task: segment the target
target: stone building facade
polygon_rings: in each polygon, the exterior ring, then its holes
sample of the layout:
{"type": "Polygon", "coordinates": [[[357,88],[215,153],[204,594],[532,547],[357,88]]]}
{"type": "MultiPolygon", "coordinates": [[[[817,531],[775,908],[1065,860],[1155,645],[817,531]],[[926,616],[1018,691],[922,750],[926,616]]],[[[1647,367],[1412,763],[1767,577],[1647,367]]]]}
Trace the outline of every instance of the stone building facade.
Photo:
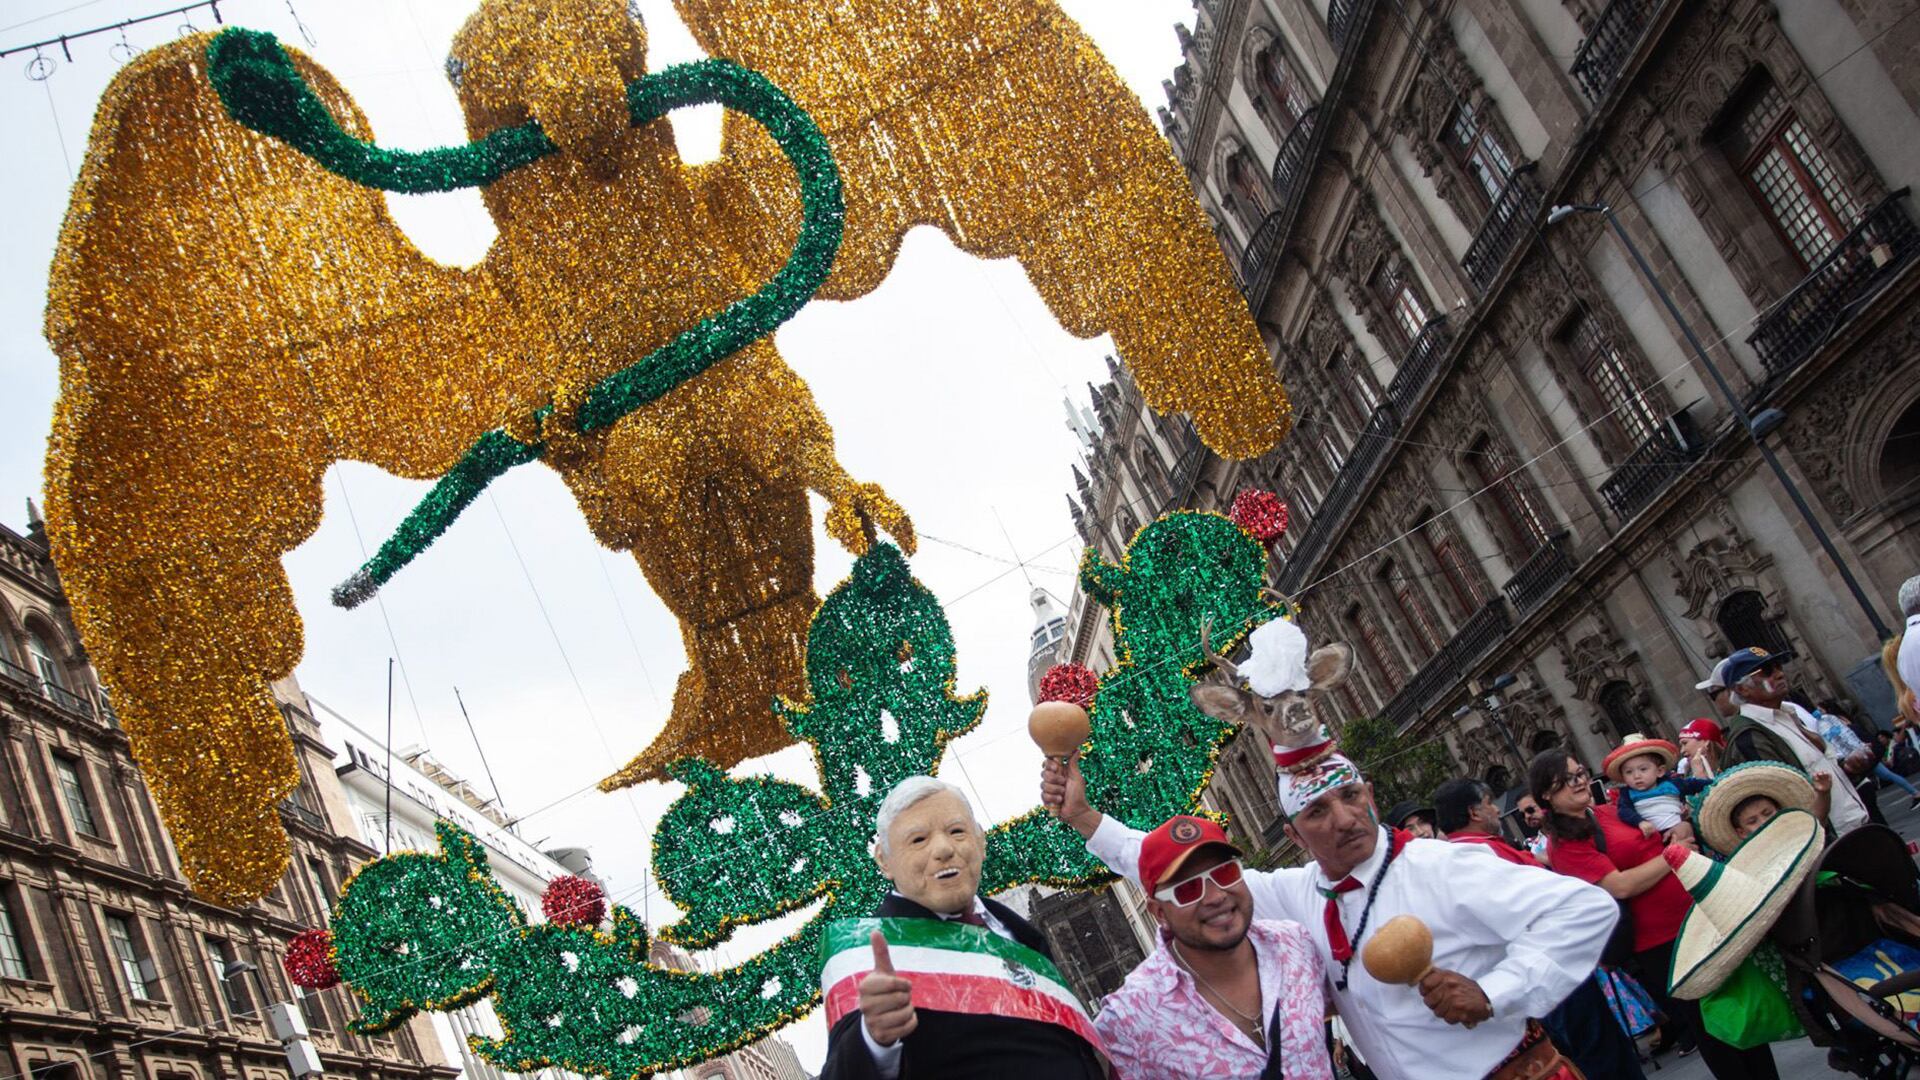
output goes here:
{"type": "MultiPolygon", "coordinates": [[[[301,787],[281,807],[293,852],[288,872],[267,897],[238,910],[209,905],[190,891],[116,716],[84,656],[37,519],[25,536],[0,526],[0,1055],[0,1075],[38,1080],[289,1080],[286,1055],[257,1017],[264,1005],[297,998],[281,968],[287,940],[300,931],[320,924],[346,874],[374,853],[354,837],[327,746],[295,686],[276,687],[302,770],[301,787]]],[[[343,988],[298,997],[329,1080],[452,1080],[423,1020],[379,1038],[352,1035],[344,1025],[358,1011],[343,988]]]]}
{"type": "MultiPolygon", "coordinates": [[[[1920,238],[1908,189],[1920,176],[1920,17],[1898,0],[1199,0],[1160,119],[1197,189],[1298,412],[1294,434],[1262,460],[1228,463],[1199,448],[1181,419],[1152,417],[1124,378],[1095,390],[1093,446],[1071,499],[1083,539],[1115,556],[1137,525],[1173,507],[1222,508],[1243,486],[1269,486],[1289,499],[1294,523],[1273,554],[1274,582],[1299,601],[1310,638],[1352,642],[1358,671],[1328,703],[1331,721],[1382,717],[1407,738],[1442,741],[1462,769],[1506,787],[1520,767],[1475,690],[1510,672],[1500,711],[1523,755],[1565,741],[1591,762],[1631,731],[1669,733],[1708,707],[1692,686],[1732,647],[1791,648],[1799,689],[1884,720],[1885,686],[1870,663],[1881,639],[1716,384],[1721,372],[1887,626],[1898,628],[1893,593],[1920,565],[1920,238]],[[1559,205],[1609,207],[1681,314],[1672,317],[1622,241],[1596,212],[1551,213],[1559,205]]],[[[1214,791],[1248,839],[1277,837],[1268,770],[1237,745],[1222,763],[1214,791]]],[[[1112,659],[1101,610],[1076,595],[1069,616],[1070,656],[1099,668],[1112,659]]]]}

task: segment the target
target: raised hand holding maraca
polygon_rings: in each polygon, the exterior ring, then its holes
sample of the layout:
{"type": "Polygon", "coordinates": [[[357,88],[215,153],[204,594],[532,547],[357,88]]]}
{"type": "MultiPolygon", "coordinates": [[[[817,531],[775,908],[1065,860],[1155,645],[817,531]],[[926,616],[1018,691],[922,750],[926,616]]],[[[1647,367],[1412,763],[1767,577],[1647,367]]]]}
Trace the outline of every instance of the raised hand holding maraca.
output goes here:
{"type": "Polygon", "coordinates": [[[1444,1022],[1472,1027],[1492,1016],[1491,1003],[1476,981],[1456,972],[1432,967],[1433,941],[1431,931],[1422,921],[1412,915],[1401,915],[1389,920],[1370,936],[1361,951],[1361,960],[1368,973],[1381,982],[1417,987],[1429,1009],[1444,1022]]]}

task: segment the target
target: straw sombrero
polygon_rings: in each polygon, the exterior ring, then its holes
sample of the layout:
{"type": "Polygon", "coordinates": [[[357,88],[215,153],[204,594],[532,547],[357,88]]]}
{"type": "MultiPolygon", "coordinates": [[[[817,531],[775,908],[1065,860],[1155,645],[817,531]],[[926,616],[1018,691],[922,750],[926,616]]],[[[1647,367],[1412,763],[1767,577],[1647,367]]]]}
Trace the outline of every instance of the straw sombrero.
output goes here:
{"type": "Polygon", "coordinates": [[[1812,810],[1816,794],[1805,773],[1794,767],[1774,761],[1761,760],[1733,766],[1720,773],[1706,790],[1692,798],[1695,827],[1702,839],[1716,851],[1729,854],[1741,844],[1732,820],[1735,809],[1748,798],[1757,795],[1769,796],[1781,809],[1812,810]]]}
{"type": "Polygon", "coordinates": [[[1698,999],[1718,988],[1768,932],[1803,880],[1815,869],[1825,841],[1821,824],[1806,811],[1787,808],[1759,829],[1723,864],[1677,846],[1668,846],[1667,858],[1694,901],[1674,942],[1669,978],[1671,996],[1682,999],[1698,999]]]}
{"type": "Polygon", "coordinates": [[[1616,767],[1630,758],[1645,754],[1654,755],[1660,759],[1663,772],[1671,769],[1679,755],[1678,747],[1666,740],[1649,738],[1639,733],[1627,735],[1622,745],[1610,752],[1602,761],[1602,772],[1610,780],[1617,783],[1622,782],[1616,767]]]}

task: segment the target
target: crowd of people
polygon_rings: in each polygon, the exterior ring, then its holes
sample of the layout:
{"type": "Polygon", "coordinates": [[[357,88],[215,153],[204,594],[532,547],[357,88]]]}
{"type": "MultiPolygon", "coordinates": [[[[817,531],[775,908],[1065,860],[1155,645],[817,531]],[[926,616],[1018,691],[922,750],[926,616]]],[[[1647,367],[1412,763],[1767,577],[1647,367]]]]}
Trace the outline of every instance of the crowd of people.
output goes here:
{"type": "MultiPolygon", "coordinates": [[[[1778,1077],[1769,1041],[1787,1036],[1757,1029],[1758,998],[1742,999],[1732,1019],[1701,1004],[1751,966],[1765,987],[1763,936],[1819,862],[1825,842],[1871,825],[1883,785],[1920,797],[1905,777],[1920,760],[1913,682],[1920,682],[1920,634],[1890,642],[1883,657],[1904,719],[1889,732],[1868,729],[1831,702],[1795,700],[1790,656],[1747,647],[1722,660],[1699,686],[1716,714],[1677,725],[1677,740],[1631,735],[1592,768],[1563,746],[1533,757],[1522,788],[1504,795],[1467,776],[1381,815],[1366,777],[1324,731],[1304,746],[1293,729],[1271,731],[1284,833],[1309,861],[1280,869],[1255,868],[1214,820],[1178,815],[1145,832],[1103,814],[1091,803],[1075,757],[1047,759],[1041,779],[1042,804],[1085,839],[1088,853],[1141,888],[1159,933],[1155,949],[1092,1014],[1065,989],[1041,935],[1009,908],[977,896],[985,841],[963,794],[940,780],[913,777],[884,799],[874,853],[894,890],[873,921],[856,1007],[834,1018],[824,1078],[991,1076],[1322,1080],[1340,1073],[1400,1080],[1568,1080],[1643,1077],[1639,1035],[1652,1035],[1650,1053],[1698,1054],[1718,1080],[1778,1077]]],[[[1871,917],[1911,935],[1920,922],[1877,898],[1871,917]]],[[[1920,623],[1920,576],[1900,591],[1909,628],[1920,623]]]]}

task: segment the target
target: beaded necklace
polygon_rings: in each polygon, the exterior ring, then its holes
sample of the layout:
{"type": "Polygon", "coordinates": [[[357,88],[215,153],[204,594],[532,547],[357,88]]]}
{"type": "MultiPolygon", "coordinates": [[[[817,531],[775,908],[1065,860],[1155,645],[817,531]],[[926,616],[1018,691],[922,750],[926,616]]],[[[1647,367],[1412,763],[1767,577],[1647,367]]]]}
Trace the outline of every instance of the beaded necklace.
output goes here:
{"type": "Polygon", "coordinates": [[[1389,830],[1389,844],[1388,851],[1378,873],[1368,889],[1365,903],[1351,939],[1353,943],[1353,951],[1342,964],[1334,986],[1338,992],[1345,992],[1348,987],[1348,980],[1353,957],[1357,955],[1380,887],[1398,854],[1407,842],[1397,830],[1389,830]]]}

